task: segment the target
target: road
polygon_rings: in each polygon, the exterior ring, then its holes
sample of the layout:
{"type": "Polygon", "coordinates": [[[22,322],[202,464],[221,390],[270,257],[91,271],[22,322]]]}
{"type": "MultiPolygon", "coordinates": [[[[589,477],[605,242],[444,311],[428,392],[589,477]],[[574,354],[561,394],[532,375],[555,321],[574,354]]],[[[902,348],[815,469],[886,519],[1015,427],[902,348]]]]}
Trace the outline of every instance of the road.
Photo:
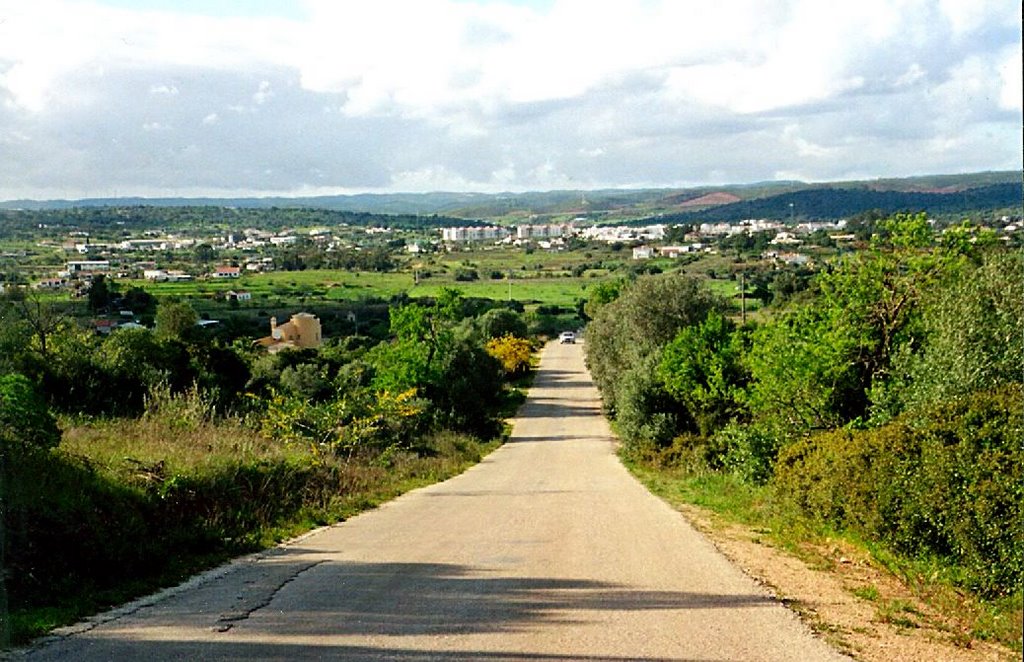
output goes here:
{"type": "Polygon", "coordinates": [[[625,471],[614,454],[614,439],[601,413],[598,395],[584,366],[581,345],[547,345],[534,386],[516,421],[510,442],[455,479],[405,495],[381,507],[262,554],[205,574],[184,587],[132,606],[29,652],[30,660],[254,660],[259,659],[432,660],[843,660],[788,611],[722,556],[675,511],[650,494],[625,471]]]}

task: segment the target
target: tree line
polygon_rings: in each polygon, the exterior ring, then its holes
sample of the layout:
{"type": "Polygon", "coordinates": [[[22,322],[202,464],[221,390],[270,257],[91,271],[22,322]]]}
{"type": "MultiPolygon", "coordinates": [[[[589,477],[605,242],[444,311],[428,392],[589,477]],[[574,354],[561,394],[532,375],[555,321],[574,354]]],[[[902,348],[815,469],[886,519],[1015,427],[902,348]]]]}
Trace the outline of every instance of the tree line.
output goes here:
{"type": "Polygon", "coordinates": [[[958,568],[960,583],[989,597],[1020,592],[1024,560],[1022,513],[1024,450],[1020,443],[1024,405],[1021,368],[1024,364],[1024,302],[1019,291],[1024,262],[1020,251],[1004,249],[990,233],[963,224],[936,237],[924,214],[898,215],[882,221],[869,249],[837,258],[811,279],[809,290],[786,302],[765,321],[740,326],[727,315],[727,304],[692,278],[678,275],[645,278],[604,291],[590,303],[586,356],[607,408],[630,454],[653,461],[678,463],[691,469],[729,472],[753,484],[768,484],[787,502],[839,529],[848,528],[911,556],[941,556],[958,568]]]}

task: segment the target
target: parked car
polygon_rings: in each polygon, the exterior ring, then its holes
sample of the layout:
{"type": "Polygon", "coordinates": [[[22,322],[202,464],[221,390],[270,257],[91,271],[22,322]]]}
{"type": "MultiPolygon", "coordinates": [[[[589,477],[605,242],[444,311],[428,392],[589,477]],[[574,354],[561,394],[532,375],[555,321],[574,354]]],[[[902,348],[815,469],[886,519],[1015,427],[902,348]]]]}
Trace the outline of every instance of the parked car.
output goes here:
{"type": "Polygon", "coordinates": [[[574,344],[576,339],[575,333],[569,331],[565,331],[560,334],[559,339],[560,344],[574,344]]]}

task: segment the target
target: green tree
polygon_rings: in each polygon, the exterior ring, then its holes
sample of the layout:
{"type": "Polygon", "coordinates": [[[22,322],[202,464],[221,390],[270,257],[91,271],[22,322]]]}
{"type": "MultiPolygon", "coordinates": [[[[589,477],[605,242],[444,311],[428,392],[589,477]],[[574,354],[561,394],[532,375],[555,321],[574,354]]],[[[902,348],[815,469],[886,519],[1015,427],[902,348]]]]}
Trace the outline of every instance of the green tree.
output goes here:
{"type": "Polygon", "coordinates": [[[145,290],[139,287],[130,287],[124,294],[122,298],[122,305],[136,314],[142,314],[146,315],[154,313],[157,305],[156,298],[145,290]]]}
{"type": "Polygon", "coordinates": [[[816,298],[756,332],[749,360],[753,381],[750,391],[750,406],[756,417],[791,435],[810,429],[828,428],[871,416],[869,393],[890,379],[894,353],[918,336],[921,317],[919,308],[925,294],[956,273],[959,262],[930,249],[933,234],[925,214],[900,214],[878,223],[872,248],[839,260],[815,279],[816,298]]]}
{"type": "Polygon", "coordinates": [[[432,404],[435,423],[446,428],[472,433],[488,440],[499,433],[500,427],[495,417],[497,406],[501,401],[503,385],[503,372],[500,362],[489,354],[477,343],[466,337],[458,337],[437,356],[436,377],[426,385],[425,394],[432,404]]]}
{"type": "Polygon", "coordinates": [[[165,301],[158,305],[155,319],[156,325],[155,329],[157,336],[161,339],[186,340],[190,338],[194,332],[198,319],[197,313],[188,303],[165,301]]]}
{"type": "Polygon", "coordinates": [[[615,420],[626,445],[666,445],[675,435],[695,428],[691,413],[669,394],[656,374],[663,350],[683,329],[700,323],[711,313],[725,310],[725,301],[712,294],[696,278],[675,274],[639,278],[616,299],[600,308],[587,328],[586,356],[596,383],[601,391],[605,408],[615,420]]]}
{"type": "Polygon", "coordinates": [[[519,313],[507,308],[495,308],[488,311],[478,318],[477,323],[481,334],[484,339],[500,338],[507,335],[524,338],[528,335],[527,323],[519,313]]]}
{"type": "Polygon", "coordinates": [[[913,343],[905,343],[894,356],[891,380],[876,385],[872,392],[876,420],[883,421],[907,408],[916,408],[966,396],[973,392],[1024,381],[1024,299],[1020,292],[1021,277],[1024,273],[1024,254],[1017,251],[990,250],[976,256],[974,243],[967,247],[969,264],[943,287],[930,290],[922,305],[921,322],[913,343]],[[982,263],[974,267],[974,259],[982,263]]]}
{"type": "Polygon", "coordinates": [[[630,369],[639,364],[644,357],[657,354],[685,327],[702,322],[710,312],[725,310],[725,302],[707,290],[696,278],[675,274],[641,278],[631,285],[617,298],[599,309],[596,316],[588,326],[586,347],[587,359],[596,383],[602,391],[606,406],[614,414],[618,403],[615,382],[630,369]]]}
{"type": "Polygon", "coordinates": [[[746,362],[752,376],[746,402],[755,420],[765,423],[785,435],[816,429],[832,428],[862,413],[866,404],[863,385],[855,366],[848,360],[851,355],[856,355],[857,345],[841,328],[836,328],[835,320],[824,307],[804,306],[788,313],[772,323],[759,328],[754,333],[746,362]]]}
{"type": "Polygon", "coordinates": [[[626,281],[622,279],[604,281],[591,285],[588,289],[588,296],[583,306],[584,312],[589,319],[594,319],[601,308],[618,298],[626,286],[626,281]]]}
{"type": "Polygon", "coordinates": [[[332,385],[328,377],[325,367],[310,363],[303,363],[284,368],[280,375],[280,385],[291,395],[314,402],[324,401],[332,392],[332,385]]]}
{"type": "Polygon", "coordinates": [[[98,274],[92,278],[88,291],[87,299],[89,309],[95,313],[104,312],[108,310],[116,293],[116,289],[113,283],[102,274],[98,274]]]}
{"type": "Polygon", "coordinates": [[[8,295],[7,300],[16,317],[22,320],[29,329],[35,341],[35,350],[45,359],[49,352],[49,343],[51,336],[64,326],[68,320],[68,316],[65,310],[52,302],[43,298],[37,291],[26,288],[17,288],[8,295]]]}
{"type": "Polygon", "coordinates": [[[394,337],[391,342],[378,345],[368,354],[368,359],[375,369],[374,383],[377,389],[396,393],[423,386],[434,382],[437,376],[437,357],[449,347],[453,338],[450,323],[438,318],[434,309],[418,304],[391,307],[389,313],[391,331],[394,337]]]}
{"type": "Polygon", "coordinates": [[[204,243],[196,245],[193,250],[194,256],[197,262],[202,263],[209,263],[216,259],[216,250],[211,245],[204,243]]]}
{"type": "Polygon", "coordinates": [[[748,376],[742,362],[743,356],[742,340],[733,323],[719,313],[713,312],[699,325],[685,327],[663,351],[657,373],[668,393],[684,404],[697,423],[702,435],[709,436],[743,413],[743,392],[748,376]]]}

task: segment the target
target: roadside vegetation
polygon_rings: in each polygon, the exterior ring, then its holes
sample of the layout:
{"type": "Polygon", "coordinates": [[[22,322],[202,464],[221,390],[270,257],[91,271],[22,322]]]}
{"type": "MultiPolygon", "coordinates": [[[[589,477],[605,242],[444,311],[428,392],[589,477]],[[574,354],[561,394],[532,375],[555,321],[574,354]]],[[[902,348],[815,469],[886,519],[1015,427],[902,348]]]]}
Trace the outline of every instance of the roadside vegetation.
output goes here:
{"type": "Polygon", "coordinates": [[[869,548],[876,558],[941,607],[967,621],[967,638],[993,639],[1020,650],[1024,577],[1024,394],[1020,377],[1024,359],[1024,303],[1019,290],[1024,264],[1020,251],[1006,250],[985,233],[964,225],[936,236],[922,213],[880,220],[869,249],[835,259],[808,281],[808,288],[776,308],[763,321],[738,324],[725,302],[688,276],[644,278],[588,305],[587,359],[621,439],[623,457],[656,491],[705,506],[770,532],[785,546],[796,548],[801,540],[839,535],[869,548]]]}
{"type": "Polygon", "coordinates": [[[623,444],[622,457],[656,492],[728,513],[799,551],[807,539],[846,536],[932,599],[970,621],[967,636],[1020,644],[1023,521],[1021,366],[1024,362],[1021,233],[1003,216],[998,236],[969,225],[933,228],[922,215],[859,214],[838,231],[821,229],[801,235],[799,253],[780,260],[773,230],[695,238],[695,225],[668,226],[662,243],[695,251],[634,260],[640,240],[599,242],[572,237],[546,247],[438,242],[436,226],[469,223],[453,218],[356,215],[303,210],[164,209],[140,207],[3,213],[0,241],[0,552],[6,571],[0,585],[1,641],[15,643],[317,525],[334,522],[410,488],[455,474],[500,443],[503,420],[521,403],[537,341],[583,327],[589,365],[623,444]],[[48,288],[31,286],[58,272],[79,241],[115,246],[123,237],[183,235],[193,242],[182,248],[109,253],[111,271],[48,288]],[[300,310],[318,315],[325,340],[319,348],[268,353],[253,346],[275,315],[281,322],[300,310]],[[258,249],[229,239],[241,223],[270,234],[258,249]],[[153,265],[191,277],[184,282],[155,282],[142,276],[153,265]],[[240,267],[237,279],[210,276],[221,264],[240,267]],[[102,322],[132,322],[108,334],[102,322]]]}
{"type": "Polygon", "coordinates": [[[84,329],[44,301],[9,300],[5,305],[0,357],[0,473],[3,504],[3,640],[18,643],[91,613],[169,583],[237,554],[261,548],[316,525],[335,522],[407,490],[458,473],[500,443],[504,420],[523,399],[516,385],[528,376],[532,347],[525,317],[508,307],[468,300],[451,288],[435,297],[390,306],[380,337],[353,335],[330,341],[320,348],[267,354],[242,341],[226,343],[195,325],[198,317],[188,303],[165,300],[156,307],[154,329],[122,329],[104,338],[84,329]]]}

